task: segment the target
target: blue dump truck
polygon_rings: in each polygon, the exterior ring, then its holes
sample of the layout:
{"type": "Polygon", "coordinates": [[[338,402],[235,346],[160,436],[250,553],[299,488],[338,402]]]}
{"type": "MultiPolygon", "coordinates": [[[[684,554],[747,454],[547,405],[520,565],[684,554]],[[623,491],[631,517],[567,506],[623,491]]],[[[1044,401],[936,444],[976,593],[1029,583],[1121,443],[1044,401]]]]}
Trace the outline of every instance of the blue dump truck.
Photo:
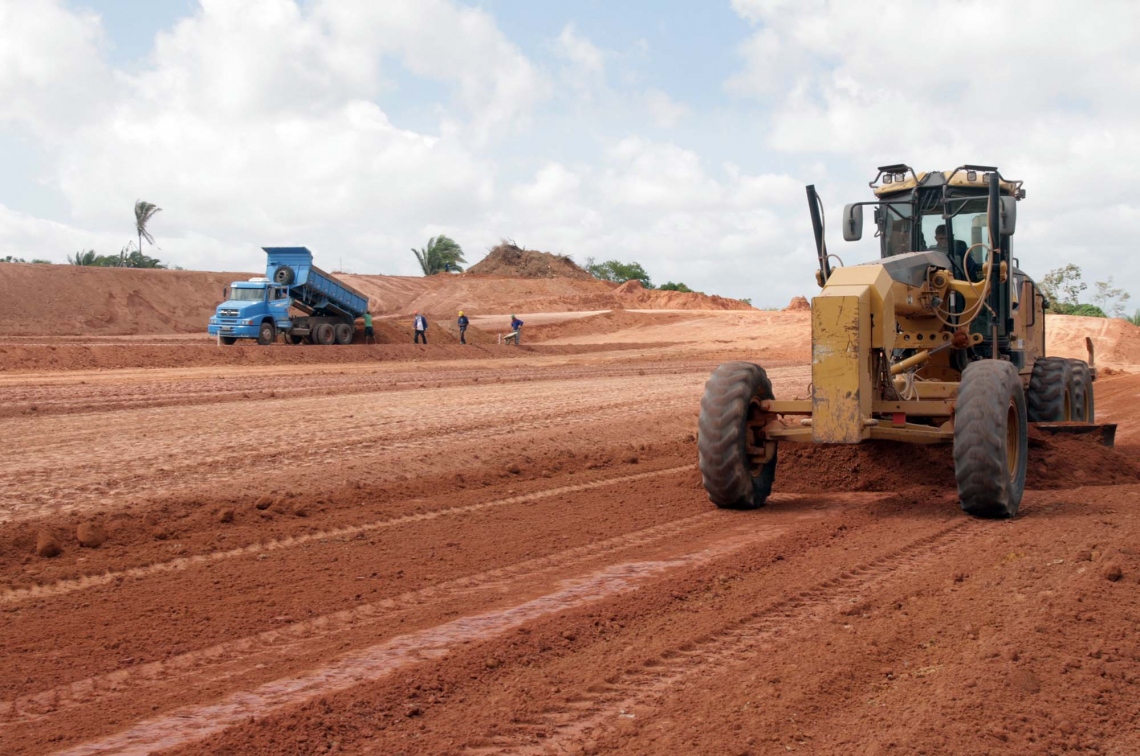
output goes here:
{"type": "Polygon", "coordinates": [[[348,344],[353,340],[356,320],[368,311],[368,298],[313,265],[311,252],[305,247],[263,247],[267,255],[266,277],[231,283],[225,302],[219,305],[209,323],[208,332],[225,344],[234,344],[238,338],[256,339],[262,345],[272,344],[280,334],[287,343],[348,344]]]}

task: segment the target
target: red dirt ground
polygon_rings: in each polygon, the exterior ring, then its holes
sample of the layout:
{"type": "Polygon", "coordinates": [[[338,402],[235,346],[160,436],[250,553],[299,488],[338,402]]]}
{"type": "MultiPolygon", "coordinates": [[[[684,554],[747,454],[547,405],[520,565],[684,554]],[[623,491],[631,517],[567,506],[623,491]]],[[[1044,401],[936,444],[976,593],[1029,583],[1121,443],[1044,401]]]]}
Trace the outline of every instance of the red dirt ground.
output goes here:
{"type": "MultiPolygon", "coordinates": [[[[803,396],[810,380],[807,312],[608,310],[579,318],[534,295],[522,348],[493,344],[504,293],[479,301],[470,279],[439,277],[399,301],[470,302],[482,343],[462,348],[433,325],[439,344],[412,346],[402,317],[385,322],[384,344],[343,347],[216,347],[161,302],[213,302],[211,293],[168,286],[216,287],[206,275],[103,270],[94,279],[119,301],[150,302],[169,322],[125,306],[107,327],[80,304],[62,334],[38,329],[44,315],[25,300],[26,337],[1,343],[0,484],[0,752],[7,754],[297,754],[697,753],[940,754],[1139,753],[1140,491],[1137,330],[1124,322],[1049,317],[1050,348],[1079,357],[1087,328],[1106,369],[1095,390],[1099,420],[1120,423],[1115,450],[1083,438],[1032,434],[1027,493],[1019,516],[1007,522],[975,521],[959,511],[947,446],[781,447],[775,495],[760,512],[727,512],[711,507],[695,470],[697,409],[704,381],[720,359],[753,359],[767,366],[778,397],[803,396]],[[79,545],[80,526],[106,533],[98,548],[79,545]]],[[[412,279],[374,279],[376,290],[396,291],[412,279]]]]}

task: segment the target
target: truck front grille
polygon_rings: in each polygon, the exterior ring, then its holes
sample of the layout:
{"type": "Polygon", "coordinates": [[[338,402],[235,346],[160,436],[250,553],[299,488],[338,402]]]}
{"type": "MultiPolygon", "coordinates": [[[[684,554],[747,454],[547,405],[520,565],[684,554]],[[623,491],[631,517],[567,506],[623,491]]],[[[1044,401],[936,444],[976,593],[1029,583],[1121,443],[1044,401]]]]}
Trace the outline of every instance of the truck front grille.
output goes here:
{"type": "Polygon", "coordinates": [[[221,317],[233,317],[235,318],[239,315],[238,310],[234,309],[223,309],[219,312],[221,317]]]}

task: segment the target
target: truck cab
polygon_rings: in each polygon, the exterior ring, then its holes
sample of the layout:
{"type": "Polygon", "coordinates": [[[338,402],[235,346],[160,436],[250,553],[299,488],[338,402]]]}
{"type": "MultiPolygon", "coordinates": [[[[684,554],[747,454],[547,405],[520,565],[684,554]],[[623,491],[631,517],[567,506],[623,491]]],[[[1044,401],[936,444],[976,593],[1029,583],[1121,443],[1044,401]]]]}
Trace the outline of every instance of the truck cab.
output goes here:
{"type": "Polygon", "coordinates": [[[291,303],[287,287],[276,285],[267,278],[259,277],[243,281],[234,282],[229,286],[226,300],[217,307],[215,315],[209,321],[208,334],[220,337],[224,344],[232,344],[239,338],[257,339],[261,344],[271,343],[279,329],[283,330],[290,325],[289,310],[291,303]]]}

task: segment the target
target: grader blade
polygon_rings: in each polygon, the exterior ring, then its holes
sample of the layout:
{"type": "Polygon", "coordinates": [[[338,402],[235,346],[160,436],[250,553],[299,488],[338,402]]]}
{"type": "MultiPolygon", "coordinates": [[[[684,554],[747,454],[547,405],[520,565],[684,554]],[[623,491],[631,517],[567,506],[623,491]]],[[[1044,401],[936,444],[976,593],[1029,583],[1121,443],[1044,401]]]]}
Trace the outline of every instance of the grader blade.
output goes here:
{"type": "Polygon", "coordinates": [[[1033,427],[1050,434],[1097,435],[1099,443],[1110,448],[1114,448],[1117,424],[1113,423],[1097,424],[1070,422],[1068,423],[1032,423],[1033,427]]]}

